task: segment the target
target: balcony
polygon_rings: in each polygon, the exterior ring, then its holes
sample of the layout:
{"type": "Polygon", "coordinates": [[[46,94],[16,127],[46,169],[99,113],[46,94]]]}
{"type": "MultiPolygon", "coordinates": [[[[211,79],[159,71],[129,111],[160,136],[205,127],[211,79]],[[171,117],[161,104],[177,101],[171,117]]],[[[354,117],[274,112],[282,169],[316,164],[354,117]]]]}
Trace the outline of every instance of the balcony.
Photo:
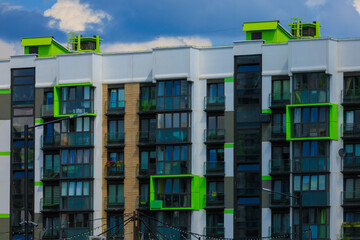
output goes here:
{"type": "Polygon", "coordinates": [[[274,175],[275,174],[289,174],[290,172],[290,166],[291,161],[288,159],[273,159],[269,161],[270,169],[270,174],[274,175]]]}
{"type": "Polygon", "coordinates": [[[124,171],[125,167],[123,163],[121,166],[105,166],[105,179],[123,179],[124,177],[124,171]]]}
{"type": "Polygon", "coordinates": [[[286,105],[290,104],[290,94],[286,95],[288,94],[283,93],[283,96],[282,96],[278,94],[271,93],[270,95],[269,93],[269,104],[270,108],[282,108],[286,107],[286,105]]]}
{"type": "Polygon", "coordinates": [[[60,145],[63,146],[93,146],[93,133],[87,132],[71,132],[67,133],[61,133],[61,140],[60,145]]]}
{"type": "Polygon", "coordinates": [[[120,100],[118,101],[106,101],[105,105],[106,111],[106,115],[123,115],[125,112],[125,101],[120,101],[120,100]]]}
{"type": "Polygon", "coordinates": [[[286,126],[284,125],[280,125],[280,124],[278,125],[272,125],[270,129],[270,141],[285,141],[286,139],[286,126]]]}
{"type": "Polygon", "coordinates": [[[139,163],[136,168],[136,172],[137,178],[148,178],[152,175],[156,174],[156,164],[151,164],[152,163],[145,165],[146,164],[141,164],[139,167],[139,163]]]}
{"type": "Polygon", "coordinates": [[[342,193],[342,205],[345,206],[360,206],[360,191],[355,191],[357,192],[351,191],[345,191],[343,192],[342,193]]]}
{"type": "Polygon", "coordinates": [[[93,100],[79,101],[81,100],[77,101],[65,101],[67,102],[61,101],[60,104],[60,115],[80,114],[84,114],[85,113],[89,114],[90,113],[94,113],[94,104],[93,100]]]}
{"type": "Polygon", "coordinates": [[[43,211],[59,211],[60,207],[59,197],[50,198],[50,197],[48,198],[42,198],[40,204],[40,210],[43,211]]]}
{"type": "Polygon", "coordinates": [[[220,112],[225,111],[225,96],[206,96],[204,99],[204,111],[209,112],[220,112]]]}
{"type": "Polygon", "coordinates": [[[53,226],[49,228],[44,231],[42,239],[59,239],[60,235],[59,226],[53,226]]]}
{"type": "Polygon", "coordinates": [[[125,145],[125,133],[123,132],[109,132],[111,133],[106,133],[105,136],[106,147],[124,147],[125,145]]]}
{"type": "Polygon", "coordinates": [[[204,142],[207,144],[211,144],[224,143],[225,141],[225,129],[208,129],[204,130],[204,142]]]}
{"type": "Polygon", "coordinates": [[[158,161],[156,164],[156,174],[163,175],[169,175],[184,174],[188,174],[189,172],[188,161],[158,161]]]}
{"type": "Polygon", "coordinates": [[[353,240],[357,239],[356,240],[360,239],[360,226],[359,222],[343,222],[342,225],[342,237],[341,239],[353,240]]]}
{"type": "Polygon", "coordinates": [[[209,209],[220,208],[224,208],[225,204],[225,198],[224,193],[221,193],[213,192],[210,194],[206,194],[208,195],[204,196],[206,204],[206,208],[209,209]]]}
{"type": "Polygon", "coordinates": [[[204,230],[204,235],[206,235],[206,237],[213,238],[224,238],[225,228],[226,227],[205,227],[204,230]]]}
{"type": "Polygon", "coordinates": [[[41,107],[40,112],[40,116],[43,118],[49,117],[53,117],[54,113],[53,109],[54,105],[52,104],[42,104],[41,107]]]}
{"type": "Polygon", "coordinates": [[[325,123],[293,123],[292,126],[292,138],[306,138],[325,137],[329,137],[329,123],[323,122],[325,123]]]}
{"type": "Polygon", "coordinates": [[[159,111],[186,111],[191,110],[191,97],[189,96],[167,96],[163,97],[157,97],[156,110],[159,111]]]}
{"type": "Polygon", "coordinates": [[[182,128],[178,129],[158,129],[157,131],[157,135],[156,142],[159,143],[163,143],[167,144],[172,143],[186,143],[191,142],[191,128],[182,128]]]}
{"type": "Polygon", "coordinates": [[[292,171],[293,173],[310,172],[308,171],[317,172],[328,172],[329,170],[330,162],[330,158],[328,157],[315,157],[307,156],[309,157],[297,158],[299,157],[294,157],[292,161],[292,171]]]}
{"type": "Polygon", "coordinates": [[[343,139],[347,139],[360,138],[360,124],[356,123],[346,123],[341,125],[342,134],[341,134],[343,139]]]}
{"type": "Polygon", "coordinates": [[[73,196],[65,197],[67,196],[62,196],[61,199],[60,209],[63,211],[75,211],[82,210],[91,211],[93,207],[93,198],[90,196],[73,196]]]}
{"type": "Polygon", "coordinates": [[[124,199],[126,198],[118,196],[117,198],[112,198],[106,197],[104,198],[104,202],[105,210],[108,211],[123,211],[124,209],[124,199]]]}
{"type": "Polygon", "coordinates": [[[139,195],[141,196],[137,196],[136,201],[136,203],[137,209],[142,210],[149,210],[150,206],[150,203],[149,196],[143,195],[139,195]]]}
{"type": "Polygon", "coordinates": [[[155,200],[161,200],[162,202],[162,208],[190,208],[191,206],[191,194],[189,193],[167,194],[157,193],[155,196],[155,200]]]}
{"type": "Polygon", "coordinates": [[[271,238],[280,239],[293,239],[291,235],[291,229],[290,225],[289,227],[281,226],[281,225],[279,226],[270,226],[269,229],[269,236],[271,236],[271,238]]]}
{"type": "Polygon", "coordinates": [[[154,131],[141,131],[137,133],[137,144],[138,146],[153,145],[156,143],[156,132],[154,131]]]}
{"type": "Polygon", "coordinates": [[[41,169],[41,179],[42,181],[49,180],[57,180],[59,177],[59,167],[57,167],[53,169],[45,169],[43,166],[41,169]]]}
{"type": "Polygon", "coordinates": [[[342,90],[341,92],[342,98],[342,104],[345,105],[350,105],[359,104],[360,102],[360,89],[350,89],[346,90],[342,90]]]}
{"type": "Polygon", "coordinates": [[[225,162],[223,161],[213,161],[209,162],[209,161],[204,163],[204,175],[207,176],[224,176],[225,174],[225,162]]]}
{"type": "Polygon", "coordinates": [[[342,172],[348,173],[352,173],[359,172],[360,170],[360,157],[344,157],[342,160],[342,172]]]}
{"type": "Polygon", "coordinates": [[[47,149],[56,148],[60,147],[61,139],[61,135],[59,134],[56,134],[52,135],[43,135],[42,138],[42,143],[41,145],[43,149],[47,149]]]}
{"type": "MultiPolygon", "coordinates": [[[[290,207],[290,201],[289,197],[284,195],[274,193],[270,193],[272,194],[269,194],[269,206],[272,208],[286,208],[290,207]]],[[[290,196],[290,193],[283,193],[285,194],[289,194],[290,196]]]]}
{"type": "Polygon", "coordinates": [[[141,99],[137,101],[137,110],[138,114],[150,114],[155,112],[156,110],[156,99],[142,100],[141,99]]]}

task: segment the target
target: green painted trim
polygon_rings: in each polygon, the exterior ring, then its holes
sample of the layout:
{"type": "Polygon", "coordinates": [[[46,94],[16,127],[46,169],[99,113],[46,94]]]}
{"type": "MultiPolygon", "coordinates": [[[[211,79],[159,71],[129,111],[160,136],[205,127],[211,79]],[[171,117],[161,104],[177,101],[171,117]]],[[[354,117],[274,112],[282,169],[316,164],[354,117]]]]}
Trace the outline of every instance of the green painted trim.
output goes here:
{"type": "Polygon", "coordinates": [[[233,214],[234,213],[234,209],[224,209],[224,214],[233,214]]]}
{"type": "Polygon", "coordinates": [[[270,109],[262,109],[262,113],[267,113],[271,114],[272,112],[272,110],[270,109]]]}
{"type": "Polygon", "coordinates": [[[11,94],[11,89],[0,89],[0,94],[11,94]]]}
{"type": "Polygon", "coordinates": [[[263,175],[262,178],[262,180],[271,180],[272,179],[270,175],[263,175]]]}
{"type": "Polygon", "coordinates": [[[225,143],[224,146],[224,148],[234,148],[234,143],[225,143]]]}
{"type": "Polygon", "coordinates": [[[10,214],[8,213],[0,213],[0,218],[10,218],[10,214]]]}
{"type": "Polygon", "coordinates": [[[36,186],[43,186],[43,182],[39,181],[35,181],[34,184],[36,186]]]}
{"type": "Polygon", "coordinates": [[[206,205],[205,199],[206,193],[206,178],[197,175],[185,174],[183,175],[156,175],[150,176],[150,210],[197,210],[204,209],[206,205]],[[178,178],[180,177],[191,178],[191,187],[190,191],[191,195],[191,207],[167,208],[162,208],[162,200],[155,200],[155,178],[178,178]]]}
{"type": "Polygon", "coordinates": [[[225,78],[224,81],[225,83],[229,83],[234,82],[234,78],[225,78]]]}
{"type": "Polygon", "coordinates": [[[50,45],[52,42],[52,37],[34,37],[30,38],[22,38],[21,45],[22,46],[35,46],[50,45]]]}
{"type": "MultiPolygon", "coordinates": [[[[75,114],[60,114],[60,101],[61,89],[62,87],[77,86],[90,86],[94,85],[90,82],[86,82],[88,83],[82,83],[66,84],[54,85],[53,90],[54,88],[54,102],[53,107],[54,117],[67,117],[77,115],[75,114]]],[[[96,116],[96,114],[94,113],[90,113],[85,116],[96,116]]]]}
{"type": "Polygon", "coordinates": [[[10,156],[11,152],[9,151],[2,151],[4,152],[0,152],[0,156],[10,156]]]}
{"type": "Polygon", "coordinates": [[[36,125],[37,124],[44,123],[44,120],[42,118],[38,118],[36,119],[35,120],[36,125]]]}
{"type": "Polygon", "coordinates": [[[310,104],[298,104],[286,105],[286,139],[287,141],[300,140],[298,141],[307,140],[338,140],[338,105],[333,103],[312,103],[310,104]],[[329,136],[325,137],[320,137],[298,138],[293,138],[292,135],[292,112],[291,108],[300,107],[315,107],[317,106],[329,106],[329,136]]]}

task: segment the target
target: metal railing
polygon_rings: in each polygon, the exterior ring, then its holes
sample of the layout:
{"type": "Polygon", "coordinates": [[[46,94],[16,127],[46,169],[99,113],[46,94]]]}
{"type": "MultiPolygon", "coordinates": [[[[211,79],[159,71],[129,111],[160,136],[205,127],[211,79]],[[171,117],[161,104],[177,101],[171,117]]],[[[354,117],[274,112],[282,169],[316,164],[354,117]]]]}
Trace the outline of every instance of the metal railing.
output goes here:
{"type": "Polygon", "coordinates": [[[45,197],[41,199],[41,202],[40,209],[45,211],[46,210],[59,210],[60,206],[59,196],[55,196],[52,198],[48,197],[48,198],[45,197]]]}
{"type": "Polygon", "coordinates": [[[188,161],[158,161],[156,164],[156,174],[166,175],[177,174],[188,174],[189,172],[188,161]]]}
{"type": "Polygon", "coordinates": [[[206,194],[204,197],[206,201],[206,207],[224,207],[225,203],[225,197],[224,193],[220,193],[214,192],[210,194],[206,194]]]}
{"type": "Polygon", "coordinates": [[[150,207],[150,203],[149,196],[139,195],[141,196],[137,196],[136,200],[136,204],[137,208],[144,209],[148,209],[150,207]]]}
{"type": "Polygon", "coordinates": [[[94,101],[92,100],[81,100],[83,101],[78,100],[76,101],[67,101],[65,102],[61,101],[60,104],[60,114],[64,115],[65,114],[77,114],[90,113],[94,113],[94,101]]]}
{"type": "Polygon", "coordinates": [[[124,178],[124,171],[125,167],[123,163],[122,164],[121,166],[105,166],[105,173],[107,178],[124,178]]]}
{"type": "Polygon", "coordinates": [[[292,239],[294,238],[290,235],[291,233],[291,227],[277,226],[270,226],[269,229],[269,236],[273,237],[271,238],[288,239],[292,239]]]}
{"type": "Polygon", "coordinates": [[[137,143],[138,145],[155,144],[156,142],[156,131],[141,131],[137,133],[137,143]]]}
{"type": "Polygon", "coordinates": [[[302,138],[321,137],[328,137],[329,135],[329,123],[325,122],[323,123],[293,123],[292,126],[292,138],[302,138]]]}
{"type": "Polygon", "coordinates": [[[207,96],[205,97],[204,98],[204,110],[209,111],[224,111],[225,109],[225,96],[207,96]]]}
{"type": "Polygon", "coordinates": [[[225,140],[225,129],[205,129],[204,132],[204,142],[208,143],[215,142],[224,142],[225,140]]]}
{"type": "Polygon", "coordinates": [[[225,227],[204,227],[204,235],[206,235],[208,237],[219,238],[223,238],[224,236],[225,231],[225,227]]]}
{"type": "Polygon", "coordinates": [[[191,95],[187,95],[189,96],[173,96],[157,97],[156,109],[157,111],[170,110],[190,110],[191,108],[191,95]]]}
{"type": "Polygon", "coordinates": [[[60,166],[57,167],[52,169],[46,169],[43,167],[41,167],[41,179],[55,179],[59,178],[60,170],[60,166]]]}
{"type": "Polygon", "coordinates": [[[156,174],[156,164],[152,164],[150,163],[146,165],[137,164],[136,169],[136,176],[139,177],[150,177],[150,175],[152,175],[156,174]]]}
{"type": "Polygon", "coordinates": [[[271,174],[286,174],[290,173],[291,166],[291,162],[290,159],[273,159],[269,161],[270,171],[271,174]]]}
{"type": "Polygon", "coordinates": [[[108,132],[110,133],[106,133],[105,136],[106,145],[109,146],[119,146],[124,145],[125,137],[125,133],[123,132],[108,132]]]}
{"type": "Polygon", "coordinates": [[[152,112],[156,111],[156,101],[155,99],[143,100],[139,99],[138,101],[137,99],[137,112],[139,113],[152,112]]]}
{"type": "Polygon", "coordinates": [[[115,114],[113,115],[124,114],[125,112],[125,101],[121,100],[117,100],[119,101],[106,101],[105,105],[106,109],[106,114],[108,115],[115,114]]]}
{"type": "Polygon", "coordinates": [[[107,197],[104,198],[104,203],[105,209],[110,210],[120,210],[124,209],[124,207],[125,197],[122,197],[116,196],[116,198],[114,199],[107,197]]]}
{"type": "Polygon", "coordinates": [[[188,193],[168,194],[157,193],[155,197],[156,200],[162,200],[163,202],[163,208],[184,208],[191,207],[191,194],[188,193]]]}
{"type": "Polygon", "coordinates": [[[288,104],[290,104],[290,96],[291,98],[290,92],[287,96],[287,94],[281,94],[284,96],[278,96],[278,94],[270,93],[269,96],[269,106],[272,107],[284,107],[288,104]]]}
{"type": "Polygon", "coordinates": [[[356,138],[360,137],[360,124],[354,123],[343,123],[345,124],[341,124],[341,136],[344,137],[349,137],[356,138]]]}
{"type": "Polygon", "coordinates": [[[343,157],[342,162],[342,171],[347,172],[356,172],[360,171],[360,157],[343,157]]]}
{"type": "Polygon", "coordinates": [[[204,163],[204,174],[207,175],[223,175],[225,172],[225,162],[223,161],[209,161],[204,163]]]}

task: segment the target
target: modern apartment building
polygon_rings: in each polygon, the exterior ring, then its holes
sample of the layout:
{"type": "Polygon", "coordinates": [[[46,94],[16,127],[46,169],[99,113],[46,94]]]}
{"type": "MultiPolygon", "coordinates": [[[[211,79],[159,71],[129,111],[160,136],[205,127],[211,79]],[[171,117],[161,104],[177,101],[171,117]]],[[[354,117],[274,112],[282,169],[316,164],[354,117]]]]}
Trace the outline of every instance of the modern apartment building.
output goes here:
{"type": "Polygon", "coordinates": [[[341,40],[320,37],[320,23],[304,23],[299,19],[292,19],[289,32],[276,21],[243,23],[246,39],[229,46],[199,48],[194,47],[155,48],[150,51],[113,53],[100,53],[100,37],[69,36],[69,48],[63,47],[51,37],[23,39],[24,54],[0,61],[0,132],[0,158],[2,162],[0,182],[0,229],[1,239],[22,239],[24,215],[24,126],[50,122],[29,132],[29,219],[39,225],[30,229],[33,239],[85,239],[89,236],[103,235],[110,239],[154,239],[154,233],[161,239],[186,239],[213,238],[246,239],[275,238],[350,239],[360,239],[360,56],[356,52],[360,47],[360,39],[341,40]]]}

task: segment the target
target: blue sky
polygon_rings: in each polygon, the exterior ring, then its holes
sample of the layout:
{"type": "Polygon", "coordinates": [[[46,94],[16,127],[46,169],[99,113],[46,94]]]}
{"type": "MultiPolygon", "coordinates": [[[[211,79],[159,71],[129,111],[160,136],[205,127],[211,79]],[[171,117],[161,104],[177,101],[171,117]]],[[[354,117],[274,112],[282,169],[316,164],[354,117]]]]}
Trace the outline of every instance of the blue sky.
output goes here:
{"type": "Polygon", "coordinates": [[[282,25],[286,27],[292,17],[299,17],[306,21],[318,20],[322,26],[321,30],[322,36],[330,36],[336,38],[343,38],[360,37],[360,0],[179,0],[55,0],[0,0],[0,58],[16,53],[21,53],[20,41],[22,37],[47,36],[54,36],[59,42],[66,43],[66,32],[73,31],[86,35],[94,35],[99,34],[104,40],[102,47],[102,51],[128,51],[151,48],[156,46],[189,45],[207,46],[228,45],[237,40],[242,40],[246,37],[242,31],[242,23],[248,21],[279,20],[282,25]]]}

